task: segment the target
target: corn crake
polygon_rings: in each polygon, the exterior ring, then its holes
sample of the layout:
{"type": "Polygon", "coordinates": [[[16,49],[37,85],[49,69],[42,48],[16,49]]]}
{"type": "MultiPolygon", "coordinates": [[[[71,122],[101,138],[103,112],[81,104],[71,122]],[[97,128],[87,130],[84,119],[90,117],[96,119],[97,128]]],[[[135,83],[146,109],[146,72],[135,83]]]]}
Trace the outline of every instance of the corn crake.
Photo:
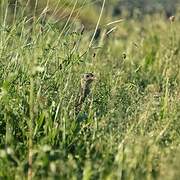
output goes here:
{"type": "Polygon", "coordinates": [[[90,93],[91,89],[91,85],[92,83],[96,78],[94,74],[92,73],[87,73],[83,74],[83,75],[81,79],[81,82],[79,94],[76,100],[75,105],[75,112],[76,116],[79,114],[82,108],[82,106],[85,100],[90,93]]]}

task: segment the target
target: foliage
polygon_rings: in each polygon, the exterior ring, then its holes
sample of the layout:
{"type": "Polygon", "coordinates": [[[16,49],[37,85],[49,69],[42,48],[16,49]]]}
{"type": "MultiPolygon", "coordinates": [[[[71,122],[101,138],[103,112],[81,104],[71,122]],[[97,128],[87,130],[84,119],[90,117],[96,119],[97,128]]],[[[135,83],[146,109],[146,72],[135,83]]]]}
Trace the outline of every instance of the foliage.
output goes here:
{"type": "Polygon", "coordinates": [[[177,0],[170,0],[172,1],[166,0],[119,0],[114,7],[113,15],[121,14],[121,16],[124,12],[126,15],[131,17],[135,15],[139,17],[141,17],[145,15],[146,14],[163,13],[163,11],[166,15],[168,17],[173,16],[171,15],[175,14],[176,8],[179,3],[179,1],[177,0]]]}
{"type": "Polygon", "coordinates": [[[0,130],[0,179],[26,179],[31,166],[33,179],[170,179],[178,179],[180,166],[180,124],[179,120],[180,116],[180,76],[179,72],[180,64],[179,60],[180,54],[180,27],[178,21],[171,22],[161,16],[145,16],[141,21],[130,19],[116,25],[116,30],[106,36],[103,30],[99,38],[94,41],[90,48],[89,45],[94,29],[82,31],[78,21],[72,21],[67,25],[66,21],[56,23],[48,17],[42,24],[43,14],[35,16],[31,23],[26,15],[21,10],[11,16],[11,23],[7,22],[8,11],[7,4],[5,0],[1,4],[0,27],[0,130]],[[74,110],[74,105],[79,89],[81,73],[92,72],[96,74],[97,80],[93,85],[91,94],[85,103],[83,109],[88,116],[81,122],[77,121],[74,110]],[[28,156],[33,159],[31,165],[28,156]]]}

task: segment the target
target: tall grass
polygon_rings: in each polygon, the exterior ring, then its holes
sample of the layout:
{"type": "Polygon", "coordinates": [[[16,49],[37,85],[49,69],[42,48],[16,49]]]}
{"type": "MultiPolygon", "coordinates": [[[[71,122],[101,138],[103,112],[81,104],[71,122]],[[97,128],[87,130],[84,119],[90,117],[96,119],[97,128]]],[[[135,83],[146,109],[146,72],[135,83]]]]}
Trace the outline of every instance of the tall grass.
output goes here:
{"type": "Polygon", "coordinates": [[[136,20],[127,20],[118,25],[116,30],[107,36],[103,34],[100,38],[91,42],[93,29],[82,33],[80,24],[63,22],[58,24],[48,19],[42,23],[44,16],[35,16],[31,24],[27,16],[17,13],[12,24],[8,22],[9,11],[7,1],[1,1],[0,48],[0,130],[0,179],[48,179],[177,179],[180,175],[180,153],[179,149],[180,137],[180,96],[179,92],[180,86],[180,76],[179,72],[180,66],[179,58],[180,40],[180,28],[178,20],[171,22],[161,16],[147,16],[140,22],[136,20]],[[75,115],[74,108],[75,100],[78,94],[81,75],[86,72],[92,72],[96,74],[97,79],[92,88],[92,92],[84,104],[81,114],[83,119],[79,121],[75,115]],[[91,47],[87,52],[90,43],[91,47]]]}

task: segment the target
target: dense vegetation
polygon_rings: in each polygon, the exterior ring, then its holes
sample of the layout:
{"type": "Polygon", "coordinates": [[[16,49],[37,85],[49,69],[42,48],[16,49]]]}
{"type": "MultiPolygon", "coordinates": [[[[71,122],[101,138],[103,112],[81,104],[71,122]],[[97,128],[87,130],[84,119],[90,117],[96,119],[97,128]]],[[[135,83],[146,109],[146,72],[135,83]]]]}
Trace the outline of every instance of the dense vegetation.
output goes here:
{"type": "Polygon", "coordinates": [[[124,11],[128,11],[126,13],[126,15],[131,17],[134,15],[141,17],[145,14],[153,14],[158,12],[159,13],[164,13],[167,17],[171,16],[175,13],[177,5],[178,4],[180,3],[178,0],[134,0],[120,0],[117,2],[115,1],[116,3],[114,7],[114,15],[119,14],[121,14],[122,15],[124,11]]]}
{"type": "MultiPolygon", "coordinates": [[[[175,19],[170,20],[161,15],[144,16],[141,20],[131,18],[122,22],[109,25],[101,25],[101,34],[96,40],[92,39],[95,28],[82,30],[82,26],[79,20],[73,17],[57,23],[57,17],[49,16],[44,13],[33,14],[33,19],[26,14],[29,10],[28,6],[19,6],[16,10],[9,8],[6,0],[2,0],[0,4],[0,112],[0,179],[25,179],[32,174],[33,179],[134,179],[164,179],[175,180],[180,177],[180,72],[180,27],[178,11],[175,19]],[[91,93],[84,103],[82,111],[79,117],[75,115],[74,105],[79,89],[81,75],[86,72],[93,72],[97,79],[93,84],[91,93]]],[[[112,17],[108,17],[109,22],[113,21],[112,17]]]]}

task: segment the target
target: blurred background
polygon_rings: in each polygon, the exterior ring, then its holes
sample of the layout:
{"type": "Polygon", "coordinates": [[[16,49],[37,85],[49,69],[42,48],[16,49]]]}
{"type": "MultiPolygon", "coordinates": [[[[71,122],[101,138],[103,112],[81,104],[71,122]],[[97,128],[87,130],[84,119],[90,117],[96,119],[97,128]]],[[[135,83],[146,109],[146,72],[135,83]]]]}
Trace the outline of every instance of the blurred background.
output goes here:
{"type": "MultiPolygon", "coordinates": [[[[31,17],[35,15],[42,15],[48,19],[55,22],[59,22],[67,19],[71,15],[71,19],[77,20],[87,26],[91,26],[97,23],[103,2],[103,0],[0,0],[1,8],[1,18],[7,11],[7,5],[8,7],[7,20],[11,21],[15,15],[22,14],[26,16],[31,17]]],[[[102,24],[107,21],[113,18],[135,18],[142,19],[145,15],[160,14],[165,17],[169,17],[176,14],[179,10],[179,4],[180,4],[179,0],[106,0],[105,5],[103,13],[103,17],[101,21],[102,24]]]]}

